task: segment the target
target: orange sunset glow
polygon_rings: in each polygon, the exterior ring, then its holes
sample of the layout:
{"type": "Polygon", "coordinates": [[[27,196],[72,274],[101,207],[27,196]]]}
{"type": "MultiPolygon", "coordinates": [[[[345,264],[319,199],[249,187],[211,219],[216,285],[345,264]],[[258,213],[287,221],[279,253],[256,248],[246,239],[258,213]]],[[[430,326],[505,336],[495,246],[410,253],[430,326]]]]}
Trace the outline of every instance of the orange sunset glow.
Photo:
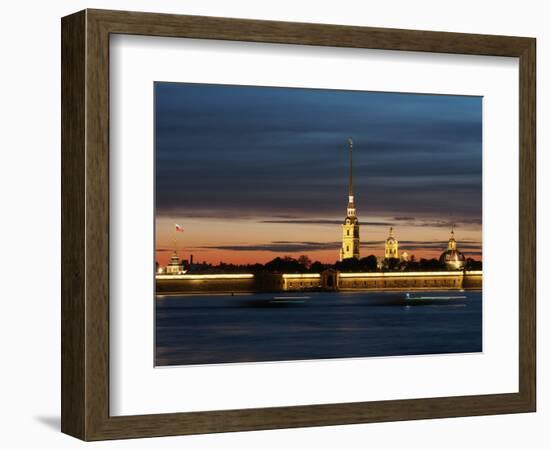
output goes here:
{"type": "MultiPolygon", "coordinates": [[[[265,263],[279,256],[298,257],[305,254],[313,261],[331,264],[337,261],[341,244],[341,226],[337,224],[280,224],[262,223],[262,219],[254,220],[235,220],[209,219],[206,223],[201,219],[186,219],[182,217],[163,217],[156,220],[157,251],[156,258],[160,265],[167,265],[174,247],[174,239],[176,239],[178,256],[182,259],[188,259],[191,253],[196,262],[244,264],[265,263]],[[174,229],[176,223],[184,225],[184,233],[176,233],[174,229]],[[246,248],[271,246],[275,249],[248,249],[246,248]],[[328,248],[315,249],[323,244],[328,248]],[[300,249],[292,251],[293,247],[300,249]],[[282,250],[275,250],[278,246],[282,250]]],[[[393,223],[395,236],[400,242],[400,250],[404,250],[418,258],[437,258],[446,247],[451,224],[434,226],[407,223],[400,226],[399,220],[393,223]],[[419,241],[416,245],[408,241],[419,241]]],[[[361,256],[375,255],[381,257],[385,254],[383,241],[387,238],[389,226],[384,218],[372,218],[385,225],[374,226],[362,225],[361,256]]],[[[481,260],[481,227],[473,225],[455,228],[455,234],[460,249],[466,256],[481,260]]]]}

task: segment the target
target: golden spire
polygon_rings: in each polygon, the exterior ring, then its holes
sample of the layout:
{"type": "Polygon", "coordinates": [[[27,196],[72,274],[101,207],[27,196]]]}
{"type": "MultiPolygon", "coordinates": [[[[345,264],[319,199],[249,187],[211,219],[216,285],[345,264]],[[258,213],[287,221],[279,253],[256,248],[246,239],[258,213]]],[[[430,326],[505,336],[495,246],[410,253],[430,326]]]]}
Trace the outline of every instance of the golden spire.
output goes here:
{"type": "Polygon", "coordinates": [[[342,228],[343,235],[342,246],[340,253],[340,260],[351,258],[355,258],[359,259],[360,255],[359,224],[354,203],[353,188],[353,162],[352,158],[353,142],[351,138],[348,139],[349,161],[349,176],[347,213],[342,228]]]}
{"type": "Polygon", "coordinates": [[[448,244],[448,249],[451,250],[456,250],[457,244],[456,246],[456,241],[454,237],[454,222],[452,225],[451,232],[448,244]]]}
{"type": "Polygon", "coordinates": [[[349,151],[349,190],[348,194],[351,199],[353,199],[353,181],[352,162],[352,158],[353,142],[351,138],[348,139],[349,151]]]}
{"type": "Polygon", "coordinates": [[[451,239],[454,239],[454,226],[455,228],[454,216],[453,218],[454,214],[452,212],[451,215],[451,239]]]}
{"type": "Polygon", "coordinates": [[[349,151],[349,181],[348,196],[347,217],[356,218],[356,212],[354,203],[353,186],[353,163],[352,158],[353,142],[351,138],[348,139],[349,151]]]}

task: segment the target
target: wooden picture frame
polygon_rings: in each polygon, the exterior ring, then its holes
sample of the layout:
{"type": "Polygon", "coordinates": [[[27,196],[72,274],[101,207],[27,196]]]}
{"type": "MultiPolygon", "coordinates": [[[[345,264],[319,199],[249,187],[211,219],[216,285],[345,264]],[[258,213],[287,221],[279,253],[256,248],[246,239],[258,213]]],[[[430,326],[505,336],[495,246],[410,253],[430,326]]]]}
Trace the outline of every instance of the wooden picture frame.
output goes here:
{"type": "Polygon", "coordinates": [[[62,18],[62,365],[62,432],[86,440],[96,440],[299,427],[525,412],[536,411],[536,355],[535,304],[536,296],[535,111],[535,39],[528,38],[344,26],[99,10],[86,10],[62,18]],[[131,416],[109,416],[109,35],[118,33],[139,35],[375,49],[518,57],[520,86],[519,116],[520,120],[519,156],[520,160],[519,223],[519,391],[515,393],[298,406],[131,416]]]}

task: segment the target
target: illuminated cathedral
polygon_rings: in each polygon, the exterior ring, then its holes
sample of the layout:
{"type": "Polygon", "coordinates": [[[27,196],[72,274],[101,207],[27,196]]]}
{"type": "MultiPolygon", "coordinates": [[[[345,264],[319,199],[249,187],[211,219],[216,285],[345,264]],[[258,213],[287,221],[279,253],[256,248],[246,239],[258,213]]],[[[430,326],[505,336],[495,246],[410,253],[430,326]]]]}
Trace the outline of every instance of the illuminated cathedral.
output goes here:
{"type": "Polygon", "coordinates": [[[387,260],[394,259],[398,259],[402,262],[409,262],[409,255],[405,250],[399,255],[399,242],[394,235],[394,231],[393,227],[390,227],[389,232],[389,236],[385,241],[384,256],[384,260],[389,261],[387,260]]]}
{"type": "MultiPolygon", "coordinates": [[[[342,226],[342,246],[340,250],[340,261],[352,258],[360,259],[360,226],[355,207],[353,188],[353,140],[348,138],[349,162],[348,197],[347,213],[342,226]]],[[[440,262],[445,264],[448,269],[453,270],[460,270],[464,268],[465,262],[465,256],[457,249],[457,245],[454,235],[454,225],[448,243],[448,248],[440,255],[440,262]]],[[[389,237],[385,240],[384,257],[384,261],[388,261],[392,259],[399,259],[403,262],[407,262],[409,258],[408,252],[404,252],[399,256],[399,241],[394,237],[393,228],[392,226],[389,231],[389,237]]]]}
{"type": "Polygon", "coordinates": [[[359,222],[356,213],[353,191],[353,163],[352,159],[353,143],[352,139],[348,139],[349,151],[349,176],[348,197],[347,214],[342,227],[342,247],[340,251],[340,260],[351,258],[360,258],[360,243],[359,222]]]}
{"type": "Polygon", "coordinates": [[[451,230],[451,234],[448,242],[448,246],[447,250],[442,253],[440,257],[440,262],[445,264],[446,267],[451,270],[460,270],[464,268],[465,264],[465,257],[457,248],[457,243],[454,237],[454,225],[451,230]]]}
{"type": "Polygon", "coordinates": [[[385,259],[394,259],[399,257],[398,254],[398,243],[397,239],[393,236],[393,227],[390,227],[389,235],[385,242],[385,251],[384,255],[385,259]]]}

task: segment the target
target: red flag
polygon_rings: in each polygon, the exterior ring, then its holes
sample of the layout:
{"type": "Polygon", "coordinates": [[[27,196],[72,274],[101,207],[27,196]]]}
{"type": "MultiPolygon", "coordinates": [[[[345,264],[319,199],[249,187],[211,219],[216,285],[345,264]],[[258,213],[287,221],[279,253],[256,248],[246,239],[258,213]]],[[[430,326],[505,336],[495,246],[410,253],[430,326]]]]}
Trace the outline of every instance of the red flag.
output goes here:
{"type": "Polygon", "coordinates": [[[175,231],[178,232],[184,232],[184,228],[179,225],[180,224],[175,224],[175,231]]]}

